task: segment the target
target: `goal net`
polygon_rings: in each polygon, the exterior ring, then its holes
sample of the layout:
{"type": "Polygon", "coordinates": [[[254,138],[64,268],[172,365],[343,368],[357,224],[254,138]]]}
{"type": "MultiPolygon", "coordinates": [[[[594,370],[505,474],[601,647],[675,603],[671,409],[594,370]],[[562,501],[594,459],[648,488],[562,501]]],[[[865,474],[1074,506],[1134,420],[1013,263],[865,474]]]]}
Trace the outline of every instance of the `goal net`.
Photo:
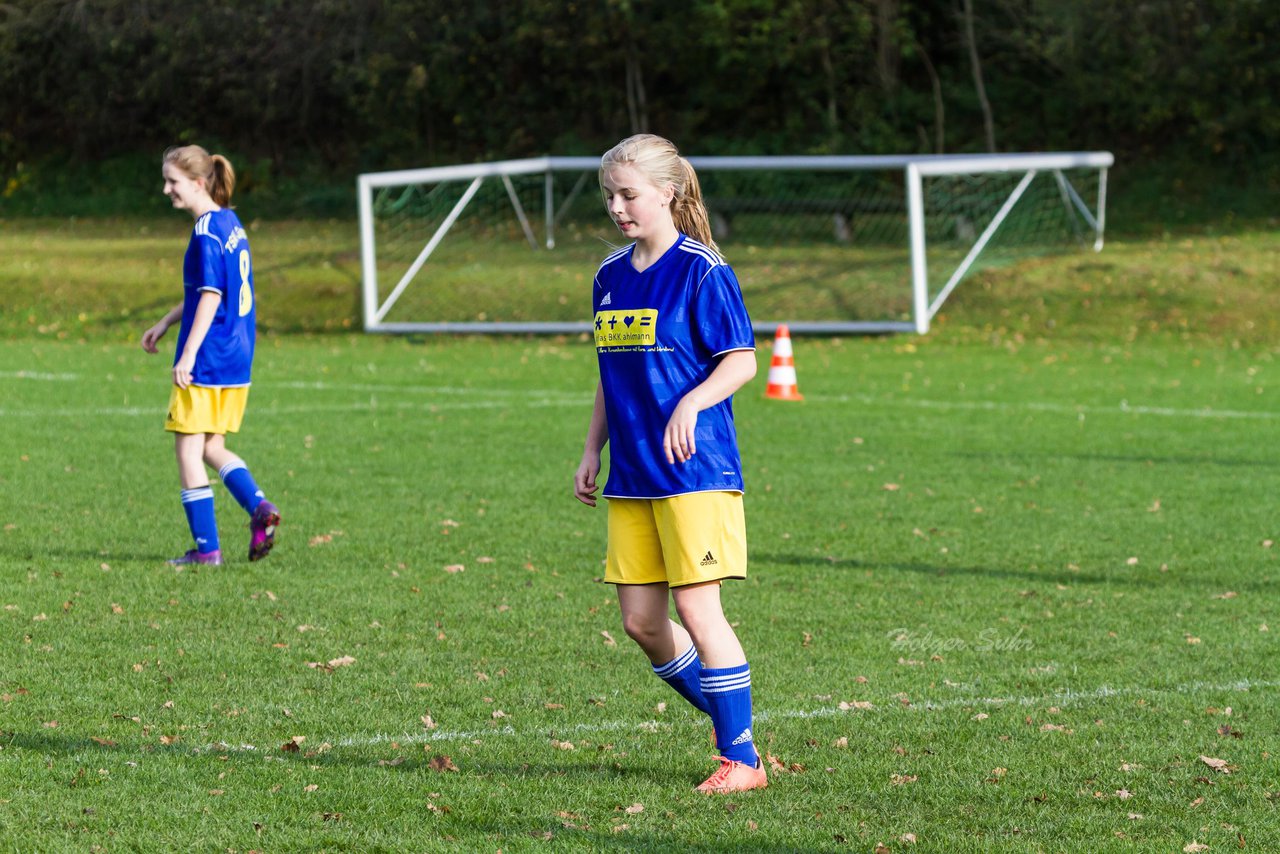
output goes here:
{"type": "MultiPolygon", "coordinates": [[[[1107,151],[963,156],[694,157],[717,244],[737,274],[758,332],[770,332],[783,321],[795,332],[925,332],[942,305],[965,278],[980,269],[1066,249],[1101,249],[1105,222],[1106,174],[1114,159],[1107,151]]],[[[370,332],[584,332],[589,330],[590,283],[599,260],[625,242],[604,211],[597,180],[598,158],[552,157],[360,175],[358,180],[364,326],[370,332]]]]}

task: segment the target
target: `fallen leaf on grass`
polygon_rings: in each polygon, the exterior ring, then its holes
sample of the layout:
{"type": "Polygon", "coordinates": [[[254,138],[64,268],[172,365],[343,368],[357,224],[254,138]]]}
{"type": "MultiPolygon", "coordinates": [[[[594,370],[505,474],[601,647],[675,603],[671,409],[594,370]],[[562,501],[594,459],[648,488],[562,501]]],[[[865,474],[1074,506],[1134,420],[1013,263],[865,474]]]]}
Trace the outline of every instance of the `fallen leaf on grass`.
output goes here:
{"type": "Polygon", "coordinates": [[[428,766],[431,770],[439,772],[456,772],[459,770],[449,756],[435,756],[428,762],[428,766]]]}
{"type": "Polygon", "coordinates": [[[918,780],[918,775],[907,775],[893,774],[890,778],[891,785],[903,785],[915,782],[918,780]]]}
{"type": "Polygon", "coordinates": [[[1202,755],[1198,757],[1200,761],[1209,767],[1220,773],[1226,774],[1230,774],[1232,770],[1231,766],[1224,760],[1202,755]]]}
{"type": "Polygon", "coordinates": [[[461,572],[465,570],[465,566],[461,564],[451,564],[443,567],[443,571],[447,573],[454,574],[461,572]]]}
{"type": "Polygon", "coordinates": [[[433,803],[429,802],[426,805],[426,809],[435,814],[446,814],[451,812],[451,808],[443,805],[438,806],[433,803]]]}
{"type": "Polygon", "coordinates": [[[600,634],[604,639],[606,646],[615,647],[616,643],[615,639],[612,637],[608,631],[601,630],[600,634]]]}
{"type": "Polygon", "coordinates": [[[429,730],[437,728],[438,725],[430,715],[427,714],[420,717],[421,722],[424,728],[429,730]]]}
{"type": "Polygon", "coordinates": [[[781,773],[803,773],[805,769],[804,765],[800,763],[792,763],[788,765],[771,753],[766,752],[765,758],[772,770],[781,773]]]}
{"type": "Polygon", "coordinates": [[[873,703],[866,701],[858,701],[842,701],[839,705],[840,711],[859,710],[870,710],[874,709],[873,703]]]}
{"type": "Polygon", "coordinates": [[[625,808],[623,811],[628,814],[638,814],[643,812],[645,808],[644,808],[643,804],[637,802],[625,808]]]}
{"type": "Polygon", "coordinates": [[[1234,591],[1229,591],[1213,596],[1212,599],[1222,600],[1226,600],[1235,598],[1239,595],[1234,591]]]}
{"type": "Polygon", "coordinates": [[[912,833],[906,833],[899,837],[900,841],[910,844],[915,844],[917,840],[916,835],[912,833]]]}
{"type": "Polygon", "coordinates": [[[302,744],[306,740],[305,736],[296,735],[292,737],[289,741],[280,746],[280,750],[286,752],[298,752],[302,744]]]}
{"type": "Polygon", "coordinates": [[[1209,850],[1209,845],[1197,842],[1190,842],[1181,850],[1186,854],[1197,854],[1201,852],[1209,850]]]}
{"type": "Polygon", "coordinates": [[[310,784],[303,787],[303,791],[308,793],[316,791],[319,788],[318,784],[310,784]]]}
{"type": "Polygon", "coordinates": [[[332,659],[326,663],[318,662],[306,662],[306,665],[311,668],[323,670],[328,673],[332,673],[336,668],[346,666],[355,663],[356,659],[350,656],[343,656],[338,658],[332,659]]]}
{"type": "Polygon", "coordinates": [[[553,739],[551,743],[555,748],[562,750],[576,750],[575,746],[572,742],[555,740],[553,739]]]}

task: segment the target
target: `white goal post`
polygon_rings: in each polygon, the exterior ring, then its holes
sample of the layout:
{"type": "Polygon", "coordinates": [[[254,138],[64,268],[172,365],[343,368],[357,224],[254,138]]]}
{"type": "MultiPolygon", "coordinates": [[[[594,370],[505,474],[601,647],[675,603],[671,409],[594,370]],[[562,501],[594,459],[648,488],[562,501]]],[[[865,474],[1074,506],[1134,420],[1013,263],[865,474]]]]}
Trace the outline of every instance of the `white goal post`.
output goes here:
{"type": "MultiPolygon", "coordinates": [[[[1105,224],[1106,176],[1114,156],[1102,151],[972,155],[690,157],[704,188],[716,238],[739,274],[758,334],[786,321],[793,333],[843,333],[924,332],[957,285],[1003,242],[1035,247],[1058,240],[1101,250],[1105,224]],[[790,262],[773,260],[759,273],[744,277],[740,257],[794,227],[802,246],[824,241],[828,267],[807,274],[802,261],[785,286],[773,287],[767,279],[790,262]],[[806,276],[823,279],[823,298],[813,297],[795,283],[806,276]],[[860,298],[856,291],[871,294],[869,307],[847,308],[860,298]],[[875,247],[870,255],[857,254],[860,247],[875,247]],[[772,292],[793,289],[785,299],[772,292]]],[[[613,237],[596,187],[599,159],[587,157],[540,158],[363,174],[357,180],[361,245],[363,322],[368,333],[573,333],[589,331],[586,290],[555,285],[570,276],[554,266],[527,283],[503,279],[524,261],[504,264],[502,253],[527,243],[524,253],[552,255],[562,234],[589,258],[603,258],[613,237]],[[450,234],[461,248],[449,257],[450,234]],[[488,293],[506,294],[486,304],[488,293]]]]}

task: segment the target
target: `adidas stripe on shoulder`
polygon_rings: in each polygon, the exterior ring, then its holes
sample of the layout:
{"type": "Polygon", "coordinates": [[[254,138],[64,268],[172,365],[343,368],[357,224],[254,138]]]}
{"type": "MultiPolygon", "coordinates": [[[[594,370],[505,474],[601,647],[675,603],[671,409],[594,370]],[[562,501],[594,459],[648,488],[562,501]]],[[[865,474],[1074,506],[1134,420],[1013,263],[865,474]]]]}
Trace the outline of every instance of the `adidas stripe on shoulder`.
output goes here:
{"type": "Polygon", "coordinates": [[[682,251],[688,252],[703,257],[712,267],[722,265],[726,263],[723,258],[719,253],[702,243],[690,237],[686,236],[680,247],[682,251]]]}
{"type": "Polygon", "coordinates": [[[626,255],[633,247],[629,245],[616,250],[607,256],[600,264],[598,268],[597,273],[602,270],[607,266],[613,263],[626,255]]]}

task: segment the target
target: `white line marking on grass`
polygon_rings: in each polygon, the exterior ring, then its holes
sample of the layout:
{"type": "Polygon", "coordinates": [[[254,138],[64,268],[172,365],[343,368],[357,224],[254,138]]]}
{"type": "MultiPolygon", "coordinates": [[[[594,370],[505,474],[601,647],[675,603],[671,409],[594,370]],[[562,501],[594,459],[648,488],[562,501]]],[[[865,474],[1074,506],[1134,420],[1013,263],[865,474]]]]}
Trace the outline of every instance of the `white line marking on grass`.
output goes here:
{"type": "Polygon", "coordinates": [[[20,379],[44,381],[74,381],[80,379],[80,376],[76,374],[65,373],[57,374],[23,370],[17,371],[0,371],[0,378],[7,379],[20,379]]]}
{"type": "Polygon", "coordinates": [[[361,383],[347,384],[329,383],[321,381],[291,381],[285,382],[271,381],[262,385],[272,389],[277,388],[324,391],[397,392],[449,395],[511,396],[516,397],[532,394],[538,394],[543,396],[572,395],[582,398],[582,392],[530,389],[509,389],[478,387],[464,387],[361,383]]]}
{"type": "Polygon", "coordinates": [[[0,417],[75,418],[106,417],[113,416],[139,416],[143,415],[152,416],[163,419],[164,415],[163,405],[154,407],[113,407],[74,409],[42,410],[22,410],[0,409],[0,417]]]}
{"type": "Polygon", "coordinates": [[[1112,407],[1031,402],[1005,403],[990,401],[944,401],[906,398],[898,399],[876,398],[864,395],[808,395],[809,401],[842,403],[853,402],[874,406],[899,406],[928,409],[953,410],[970,410],[1002,412],[1023,410],[1076,415],[1132,414],[1187,418],[1274,420],[1280,418],[1280,413],[1272,411],[1253,411],[1201,409],[1179,409],[1163,407],[1135,406],[1123,401],[1112,407]]]}
{"type": "MultiPolygon", "coordinates": [[[[580,407],[590,405],[585,397],[573,398],[535,398],[527,400],[422,402],[362,402],[285,406],[259,406],[253,410],[254,417],[321,412],[371,412],[417,411],[427,413],[450,410],[542,408],[568,406],[580,407]]],[[[163,418],[163,406],[144,407],[116,407],[46,410],[18,410],[0,409],[0,417],[78,418],[109,417],[113,416],[128,417],[144,416],[163,418]]]]}
{"type": "MultiPolygon", "coordinates": [[[[1242,692],[1280,688],[1280,681],[1242,679],[1224,684],[1193,682],[1166,688],[1144,687],[1113,687],[1105,685],[1086,691],[1066,690],[1038,696],[986,697],[967,696],[943,700],[919,700],[906,707],[895,697],[883,699],[870,710],[844,710],[835,705],[811,710],[760,711],[755,716],[755,721],[803,720],[889,711],[922,712],[945,711],[957,708],[1014,706],[1023,707],[1042,705],[1062,706],[1120,696],[1144,696],[1206,692],[1242,692]]],[[[350,737],[334,741],[335,746],[359,747],[390,743],[407,744],[460,741],[500,737],[518,737],[534,739],[607,732],[669,729],[677,725],[705,726],[705,721],[698,719],[681,721],[612,721],[541,727],[535,731],[520,731],[509,725],[497,729],[414,732],[395,735],[381,733],[360,737],[350,737]]]]}

